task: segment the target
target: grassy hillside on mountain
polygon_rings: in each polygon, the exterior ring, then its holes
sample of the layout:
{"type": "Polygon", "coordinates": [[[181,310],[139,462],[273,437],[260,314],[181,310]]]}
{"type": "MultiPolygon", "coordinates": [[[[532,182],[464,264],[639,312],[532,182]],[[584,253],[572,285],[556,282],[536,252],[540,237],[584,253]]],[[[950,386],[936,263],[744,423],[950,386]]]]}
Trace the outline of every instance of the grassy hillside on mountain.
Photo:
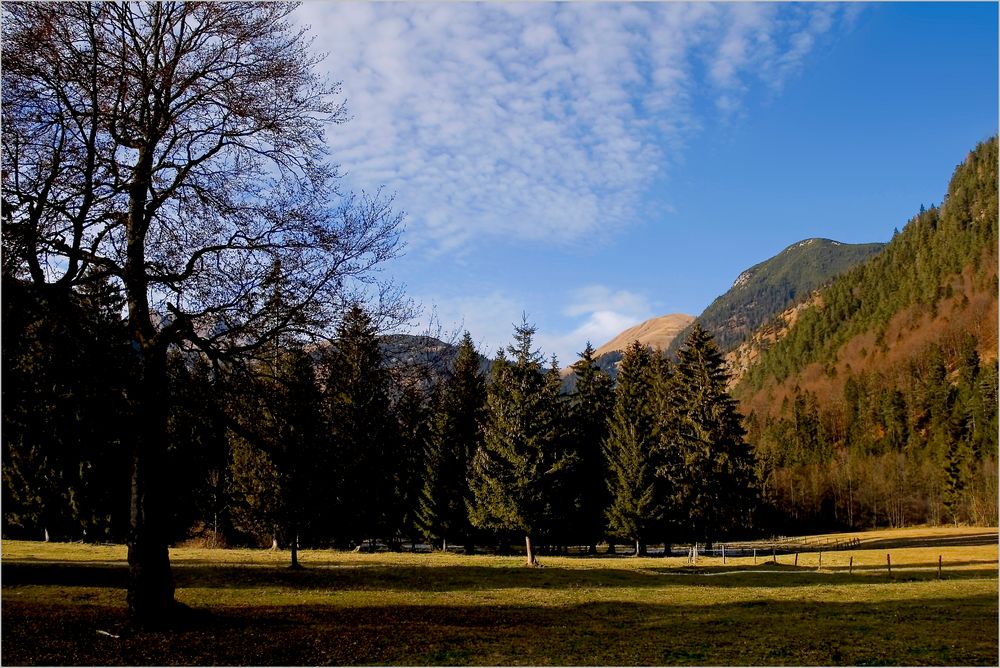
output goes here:
{"type": "Polygon", "coordinates": [[[632,341],[637,341],[654,349],[664,350],[670,346],[680,332],[684,330],[696,319],[692,316],[684,314],[669,314],[650,319],[640,324],[625,330],[606,343],[597,348],[595,352],[595,358],[613,351],[623,351],[632,341]]]}
{"type": "Polygon", "coordinates": [[[858,526],[923,522],[997,522],[997,139],[979,145],[955,171],[942,206],[922,209],[880,253],[834,280],[799,311],[780,337],[757,336],[760,354],[733,391],[747,416],[748,435],[757,452],[767,497],[789,517],[817,526],[858,526]]]}
{"type": "MultiPolygon", "coordinates": [[[[686,330],[694,320],[693,316],[682,314],[668,314],[663,316],[652,318],[622,332],[596,349],[594,356],[598,367],[609,374],[613,378],[617,378],[617,366],[622,358],[622,352],[632,341],[637,341],[655,350],[667,350],[680,332],[686,330]]],[[[575,390],[576,377],[571,368],[567,367],[562,370],[563,379],[563,392],[569,394],[575,390]]]]}
{"type": "MultiPolygon", "coordinates": [[[[695,321],[712,334],[723,352],[728,352],[769,320],[793,304],[806,298],[812,291],[881,251],[885,244],[878,243],[860,244],[846,244],[827,239],[813,238],[803,240],[791,245],[773,257],[750,268],[739,275],[730,290],[716,299],[695,321]]],[[[676,350],[688,334],[690,326],[674,340],[671,351],[676,350]]]]}

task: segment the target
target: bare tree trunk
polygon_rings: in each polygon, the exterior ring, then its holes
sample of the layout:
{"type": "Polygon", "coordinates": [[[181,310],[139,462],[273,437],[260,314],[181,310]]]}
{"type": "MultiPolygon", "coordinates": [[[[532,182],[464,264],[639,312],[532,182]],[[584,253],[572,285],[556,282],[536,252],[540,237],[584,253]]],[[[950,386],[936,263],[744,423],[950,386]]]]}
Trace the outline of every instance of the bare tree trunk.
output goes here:
{"type": "Polygon", "coordinates": [[[291,550],[291,561],[290,568],[294,570],[301,569],[302,567],[298,560],[298,535],[297,531],[292,531],[291,550]]]}
{"type": "Polygon", "coordinates": [[[164,394],[166,385],[165,351],[155,348],[140,352],[140,376],[129,393],[132,420],[130,437],[132,441],[131,468],[130,525],[128,540],[129,579],[127,601],[130,622],[138,628],[152,628],[166,626],[176,608],[174,600],[174,586],[169,561],[164,504],[164,479],[166,446],[167,410],[164,394]]]}
{"type": "Polygon", "coordinates": [[[538,564],[537,560],[535,556],[532,540],[530,535],[526,534],[525,537],[526,550],[527,566],[537,566],[538,564]]]}

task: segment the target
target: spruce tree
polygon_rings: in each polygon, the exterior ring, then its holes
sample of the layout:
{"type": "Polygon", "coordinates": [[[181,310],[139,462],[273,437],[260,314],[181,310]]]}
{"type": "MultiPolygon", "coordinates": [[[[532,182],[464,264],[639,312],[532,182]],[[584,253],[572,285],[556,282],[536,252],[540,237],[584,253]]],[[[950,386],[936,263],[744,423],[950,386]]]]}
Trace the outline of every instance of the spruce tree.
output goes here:
{"type": "Polygon", "coordinates": [[[744,440],[745,433],[735,401],[727,391],[728,378],[723,357],[709,333],[696,325],[678,353],[678,362],[672,386],[672,409],[669,421],[662,434],[662,446],[669,455],[684,464],[673,469],[675,473],[670,483],[689,538],[710,543],[719,536],[736,528],[749,526],[750,515],[756,504],[754,461],[752,452],[744,440]]]}
{"type": "Polygon", "coordinates": [[[596,545],[605,532],[605,512],[610,502],[607,483],[608,477],[608,467],[601,447],[608,433],[608,422],[614,403],[614,390],[612,378],[596,364],[594,347],[588,342],[578,361],[571,366],[576,376],[575,393],[571,395],[569,407],[570,415],[569,436],[573,453],[578,461],[574,478],[577,513],[574,524],[580,535],[584,537],[592,554],[596,552],[596,545]]]}
{"type": "Polygon", "coordinates": [[[500,351],[496,357],[488,389],[484,441],[474,457],[472,485],[474,500],[470,507],[470,518],[476,527],[516,531],[524,534],[528,566],[537,565],[533,541],[550,524],[555,492],[560,474],[568,466],[568,459],[559,447],[558,395],[553,393],[553,383],[543,374],[540,354],[533,348],[534,327],[524,321],[515,330],[515,343],[509,347],[510,360],[500,351]]]}
{"type": "Polygon", "coordinates": [[[606,514],[612,534],[634,542],[637,556],[645,552],[645,545],[650,533],[662,518],[665,508],[660,479],[655,475],[659,464],[657,457],[658,424],[654,414],[653,385],[654,361],[652,351],[635,341],[624,352],[619,369],[614,405],[604,446],[604,451],[609,471],[608,485],[611,496],[611,502],[606,514]]]}
{"type": "Polygon", "coordinates": [[[472,458],[482,441],[482,423],[486,399],[485,380],[479,368],[479,357],[469,333],[465,332],[459,347],[452,371],[438,392],[425,455],[425,470],[417,517],[418,524],[429,538],[441,541],[442,549],[447,549],[447,541],[455,536],[464,539],[467,553],[472,551],[472,527],[469,522],[467,507],[472,500],[469,479],[472,458]]]}
{"type": "Polygon", "coordinates": [[[549,539],[547,544],[551,547],[568,545],[574,533],[574,523],[579,513],[578,489],[575,483],[578,473],[579,461],[570,437],[571,428],[569,398],[562,393],[563,381],[557,356],[553,353],[550,359],[550,365],[545,374],[544,400],[543,405],[549,414],[545,422],[549,427],[552,439],[549,445],[551,456],[554,460],[561,462],[559,469],[552,474],[543,530],[549,539]]]}
{"type": "Polygon", "coordinates": [[[396,536],[392,537],[393,547],[397,546],[396,539],[408,538],[413,543],[419,534],[418,512],[425,471],[425,450],[430,437],[431,423],[431,411],[430,400],[419,383],[411,379],[403,379],[401,392],[394,405],[396,449],[398,456],[396,464],[391,471],[394,485],[390,518],[391,525],[396,527],[396,536]]]}
{"type": "Polygon", "coordinates": [[[275,345],[273,360],[254,369],[255,376],[244,381],[239,422],[232,424],[230,479],[229,487],[233,522],[237,528],[261,540],[270,537],[274,546],[285,542],[291,549],[291,568],[298,568],[298,549],[303,533],[315,529],[322,509],[316,502],[316,493],[323,487],[322,470],[318,465],[325,447],[325,427],[321,413],[321,396],[315,380],[315,369],[310,356],[298,346],[282,350],[275,345]]]}
{"type": "Polygon", "coordinates": [[[329,371],[325,395],[326,407],[331,433],[331,484],[327,488],[332,497],[327,502],[332,513],[329,529],[339,544],[359,543],[363,539],[393,534],[392,509],[395,493],[394,472],[399,462],[389,402],[389,379],[374,324],[364,309],[355,304],[347,312],[338,327],[335,344],[330,352],[329,371]]]}
{"type": "Polygon", "coordinates": [[[123,540],[128,519],[127,488],[115,482],[128,476],[127,464],[120,456],[122,429],[127,407],[120,393],[131,373],[126,338],[120,315],[121,295],[106,281],[97,280],[86,290],[41,290],[5,275],[3,282],[2,319],[3,465],[3,527],[5,534],[34,539],[123,540]]]}

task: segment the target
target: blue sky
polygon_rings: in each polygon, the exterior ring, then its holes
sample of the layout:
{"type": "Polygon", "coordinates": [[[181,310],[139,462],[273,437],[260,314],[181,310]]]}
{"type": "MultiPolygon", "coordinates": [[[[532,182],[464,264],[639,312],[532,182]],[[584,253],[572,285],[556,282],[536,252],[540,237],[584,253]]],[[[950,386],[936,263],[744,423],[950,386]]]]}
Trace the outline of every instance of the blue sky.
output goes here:
{"type": "Polygon", "coordinates": [[[598,346],[628,326],[667,312],[697,315],[745,269],[805,237],[824,237],[851,243],[888,240],[924,204],[941,201],[952,169],[975,144],[998,131],[998,19],[996,3],[402,3],[306,2],[296,16],[311,27],[329,75],[341,83],[352,121],[329,129],[328,142],[351,190],[386,188],[407,215],[406,254],[384,268],[424,309],[416,330],[421,330],[433,311],[445,332],[465,327],[488,356],[507,343],[523,311],[538,328],[537,342],[545,354],[557,353],[562,365],[571,364],[588,339],[598,346]]]}

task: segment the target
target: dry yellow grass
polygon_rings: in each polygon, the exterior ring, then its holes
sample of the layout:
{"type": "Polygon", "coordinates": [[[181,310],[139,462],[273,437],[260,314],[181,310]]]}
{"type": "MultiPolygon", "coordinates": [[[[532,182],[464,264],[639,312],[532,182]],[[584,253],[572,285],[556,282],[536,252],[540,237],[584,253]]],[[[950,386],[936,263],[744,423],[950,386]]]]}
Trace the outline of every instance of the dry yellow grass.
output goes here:
{"type": "Polygon", "coordinates": [[[641,343],[656,349],[666,349],[677,335],[695,320],[693,316],[682,314],[669,314],[651,319],[625,330],[606,343],[597,348],[594,356],[598,357],[605,353],[618,350],[623,351],[628,345],[637,340],[641,343]]]}

